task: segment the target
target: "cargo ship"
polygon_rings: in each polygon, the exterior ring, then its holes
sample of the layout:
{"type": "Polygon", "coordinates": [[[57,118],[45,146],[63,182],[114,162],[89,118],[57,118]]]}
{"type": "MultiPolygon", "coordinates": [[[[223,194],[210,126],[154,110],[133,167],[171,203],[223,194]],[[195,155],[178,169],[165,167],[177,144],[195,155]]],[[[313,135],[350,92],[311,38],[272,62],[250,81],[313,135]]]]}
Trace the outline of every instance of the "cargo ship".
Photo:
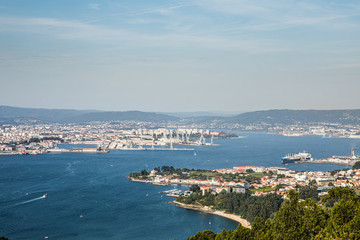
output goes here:
{"type": "Polygon", "coordinates": [[[296,163],[304,160],[309,161],[313,160],[311,154],[304,151],[305,152],[300,152],[296,154],[289,154],[282,158],[282,163],[285,164],[292,163],[296,163]]]}

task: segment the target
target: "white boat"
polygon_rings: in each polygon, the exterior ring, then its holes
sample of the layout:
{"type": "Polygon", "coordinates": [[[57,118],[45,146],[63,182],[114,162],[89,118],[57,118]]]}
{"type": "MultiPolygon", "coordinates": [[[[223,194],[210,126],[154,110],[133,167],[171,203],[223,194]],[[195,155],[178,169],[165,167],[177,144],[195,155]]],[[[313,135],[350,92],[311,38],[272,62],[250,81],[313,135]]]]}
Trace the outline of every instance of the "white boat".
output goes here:
{"type": "Polygon", "coordinates": [[[312,157],[311,154],[304,151],[305,152],[300,152],[296,154],[289,154],[282,158],[282,162],[283,164],[294,163],[298,162],[302,160],[312,161],[312,157]]]}

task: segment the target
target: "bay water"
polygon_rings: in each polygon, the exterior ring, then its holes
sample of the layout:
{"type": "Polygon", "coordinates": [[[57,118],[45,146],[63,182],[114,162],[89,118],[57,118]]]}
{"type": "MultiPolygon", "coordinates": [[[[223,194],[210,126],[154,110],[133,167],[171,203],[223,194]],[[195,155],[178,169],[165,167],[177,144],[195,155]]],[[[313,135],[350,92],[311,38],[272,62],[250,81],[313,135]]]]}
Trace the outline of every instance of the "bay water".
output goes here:
{"type": "MultiPolygon", "coordinates": [[[[193,151],[127,151],[113,150],[107,154],[71,153],[16,156],[0,156],[0,234],[11,239],[158,239],[185,239],[199,231],[207,229],[218,232],[224,228],[234,230],[239,223],[218,216],[180,208],[168,202],[175,200],[161,192],[171,189],[187,189],[187,187],[174,185],[160,186],[130,181],[127,177],[130,172],[138,172],[144,169],[151,170],[155,167],[166,165],[178,168],[200,169],[231,168],[235,166],[281,166],[281,157],[289,153],[296,153],[305,150],[311,153],[314,158],[324,158],[336,155],[350,155],[351,147],[360,147],[360,139],[336,139],[322,138],[318,136],[288,137],[267,134],[243,133],[244,138],[213,140],[218,146],[206,146],[196,147],[196,157],[193,151]],[[41,196],[48,194],[46,198],[41,196]]],[[[343,169],[351,166],[306,163],[289,165],[286,168],[300,171],[305,170],[309,171],[343,169]]]]}

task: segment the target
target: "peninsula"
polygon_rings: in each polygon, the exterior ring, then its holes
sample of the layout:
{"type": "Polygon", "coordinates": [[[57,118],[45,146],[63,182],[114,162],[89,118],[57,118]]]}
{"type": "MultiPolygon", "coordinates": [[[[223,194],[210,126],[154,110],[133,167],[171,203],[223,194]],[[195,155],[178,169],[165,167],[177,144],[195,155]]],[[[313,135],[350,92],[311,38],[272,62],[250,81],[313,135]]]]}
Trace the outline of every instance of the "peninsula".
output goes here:
{"type": "Polygon", "coordinates": [[[237,214],[233,214],[227,213],[223,211],[215,210],[210,207],[206,206],[201,206],[189,204],[182,203],[175,200],[175,201],[171,202],[176,206],[192,210],[205,212],[206,213],[217,215],[222,217],[230,219],[237,222],[243,226],[243,227],[250,228],[251,226],[250,222],[238,215],[237,214]]]}
{"type": "Polygon", "coordinates": [[[151,171],[143,170],[138,173],[130,173],[129,178],[133,181],[149,183],[157,185],[166,185],[171,184],[190,185],[189,190],[184,192],[178,191],[168,195],[176,198],[173,204],[180,207],[215,214],[232,219],[239,222],[243,227],[249,227],[251,222],[258,216],[264,219],[268,219],[270,215],[279,210],[283,200],[288,197],[289,191],[294,190],[299,191],[300,197],[304,199],[309,198],[317,200],[322,196],[326,195],[328,191],[336,186],[343,187],[348,187],[358,191],[360,188],[360,162],[354,165],[354,169],[338,170],[327,172],[297,172],[281,167],[241,166],[230,169],[214,169],[210,170],[198,169],[189,169],[185,168],[181,169],[168,166],[156,167],[151,171]]]}

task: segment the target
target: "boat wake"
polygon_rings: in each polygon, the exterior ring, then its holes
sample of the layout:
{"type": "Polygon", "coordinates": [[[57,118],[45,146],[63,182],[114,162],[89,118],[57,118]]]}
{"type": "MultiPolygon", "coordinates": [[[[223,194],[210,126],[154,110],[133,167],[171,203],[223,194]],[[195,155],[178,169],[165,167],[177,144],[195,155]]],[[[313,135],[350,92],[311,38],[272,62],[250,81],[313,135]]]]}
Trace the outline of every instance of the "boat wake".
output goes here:
{"type": "Polygon", "coordinates": [[[43,196],[32,199],[25,201],[15,204],[16,205],[21,205],[29,203],[43,199],[47,197],[47,194],[44,194],[43,196]]]}

